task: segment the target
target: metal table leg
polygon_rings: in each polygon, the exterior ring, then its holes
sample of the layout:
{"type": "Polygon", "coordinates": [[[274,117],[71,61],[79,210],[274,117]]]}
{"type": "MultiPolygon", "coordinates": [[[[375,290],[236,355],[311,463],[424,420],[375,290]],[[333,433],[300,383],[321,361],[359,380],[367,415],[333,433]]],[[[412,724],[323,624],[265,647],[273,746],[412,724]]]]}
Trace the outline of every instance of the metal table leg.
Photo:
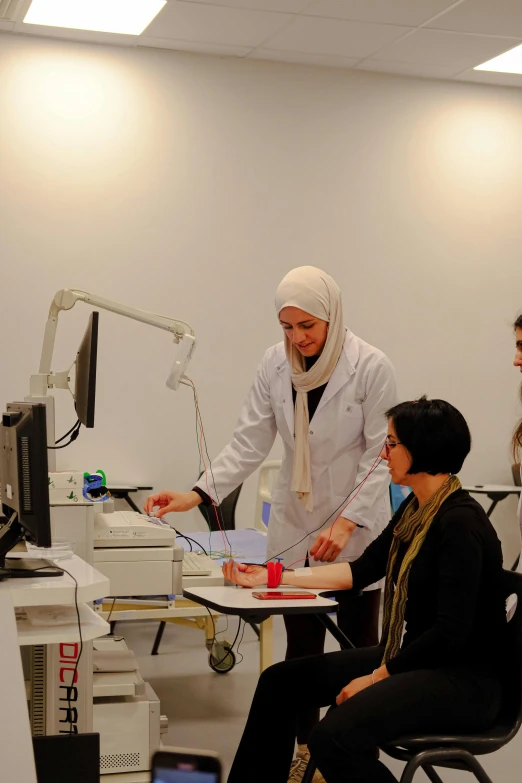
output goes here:
{"type": "Polygon", "coordinates": [[[152,656],[157,655],[164,631],[166,624],[165,620],[160,622],[151,653],[152,656]]]}
{"type": "Polygon", "coordinates": [[[273,661],[273,617],[271,616],[260,623],[260,671],[262,672],[267,668],[272,665],[273,661]]]}
{"type": "Polygon", "coordinates": [[[318,614],[317,616],[320,621],[339,643],[342,649],[354,648],[355,646],[343,632],[339,628],[327,614],[318,614]]]}

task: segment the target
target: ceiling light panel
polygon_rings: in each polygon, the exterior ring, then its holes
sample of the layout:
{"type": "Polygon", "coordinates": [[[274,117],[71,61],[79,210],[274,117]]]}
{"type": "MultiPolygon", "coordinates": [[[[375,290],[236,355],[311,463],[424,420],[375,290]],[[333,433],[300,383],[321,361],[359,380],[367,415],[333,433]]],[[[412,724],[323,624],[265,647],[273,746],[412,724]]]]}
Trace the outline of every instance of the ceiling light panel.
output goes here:
{"type": "Polygon", "coordinates": [[[166,4],[166,0],[33,0],[31,5],[24,19],[25,24],[41,25],[60,28],[77,29],[129,35],[140,35],[166,4]]]}
{"type": "Polygon", "coordinates": [[[514,48],[480,65],[475,67],[474,70],[485,71],[489,71],[505,73],[522,74],[522,45],[519,45],[514,48]]]}

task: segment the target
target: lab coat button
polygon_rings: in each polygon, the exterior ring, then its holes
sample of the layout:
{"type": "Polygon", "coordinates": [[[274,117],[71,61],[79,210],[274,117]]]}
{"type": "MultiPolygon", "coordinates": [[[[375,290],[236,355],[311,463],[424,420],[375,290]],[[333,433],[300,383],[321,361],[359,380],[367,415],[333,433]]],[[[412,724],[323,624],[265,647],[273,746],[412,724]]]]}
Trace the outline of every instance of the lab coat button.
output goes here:
{"type": "Polygon", "coordinates": [[[347,410],[348,413],[351,413],[352,409],[351,405],[350,407],[349,405],[346,410],[347,410]]]}
{"type": "Polygon", "coordinates": [[[311,435],[313,435],[314,434],[312,430],[310,430],[309,433],[311,435]]]}

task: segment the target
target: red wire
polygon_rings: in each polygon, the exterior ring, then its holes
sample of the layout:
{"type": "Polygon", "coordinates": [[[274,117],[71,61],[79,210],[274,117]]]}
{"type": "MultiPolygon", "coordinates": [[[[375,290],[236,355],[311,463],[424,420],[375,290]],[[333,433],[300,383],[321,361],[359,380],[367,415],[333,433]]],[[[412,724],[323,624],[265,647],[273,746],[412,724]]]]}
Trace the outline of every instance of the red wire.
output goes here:
{"type": "Polygon", "coordinates": [[[336,518],[330,528],[329,537],[328,535],[327,543],[329,543],[335,525],[342,513],[350,504],[357,496],[363,487],[365,483],[371,474],[374,470],[377,464],[380,460],[380,451],[379,454],[359,487],[356,493],[351,497],[343,508],[339,512],[336,518]]]}
{"type": "MultiPolygon", "coordinates": [[[[363,487],[365,483],[374,470],[376,466],[380,459],[380,451],[379,454],[359,487],[356,493],[349,499],[344,507],[340,509],[336,518],[330,528],[330,532],[327,541],[329,543],[332,533],[335,524],[341,515],[342,513],[357,496],[363,487]]],[[[298,560],[286,567],[286,568],[290,568],[296,564],[300,562],[305,562],[307,558],[303,558],[298,560]]]]}
{"type": "Polygon", "coordinates": [[[223,529],[220,522],[216,504],[210,492],[208,481],[208,470],[205,461],[203,443],[203,426],[199,403],[199,399],[196,387],[194,383],[191,379],[187,378],[193,389],[196,402],[196,415],[199,431],[199,449],[204,469],[207,494],[210,497],[216,518],[218,528],[222,535],[225,554],[227,550],[227,545],[223,529]]]}
{"type": "Polygon", "coordinates": [[[302,562],[306,562],[307,557],[306,559],[306,557],[293,562],[293,563],[286,567],[285,568],[286,570],[291,568],[298,563],[302,562]]]}

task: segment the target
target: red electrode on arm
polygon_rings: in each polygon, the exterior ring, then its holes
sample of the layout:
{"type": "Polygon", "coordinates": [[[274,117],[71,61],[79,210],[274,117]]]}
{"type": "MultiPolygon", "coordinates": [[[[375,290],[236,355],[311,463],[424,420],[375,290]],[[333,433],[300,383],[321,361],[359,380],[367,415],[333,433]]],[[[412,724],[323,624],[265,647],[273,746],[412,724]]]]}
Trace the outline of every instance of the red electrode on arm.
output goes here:
{"type": "Polygon", "coordinates": [[[268,574],[267,586],[270,588],[274,588],[278,587],[281,583],[283,570],[284,570],[283,564],[279,561],[275,562],[270,561],[266,563],[268,574]]]}

